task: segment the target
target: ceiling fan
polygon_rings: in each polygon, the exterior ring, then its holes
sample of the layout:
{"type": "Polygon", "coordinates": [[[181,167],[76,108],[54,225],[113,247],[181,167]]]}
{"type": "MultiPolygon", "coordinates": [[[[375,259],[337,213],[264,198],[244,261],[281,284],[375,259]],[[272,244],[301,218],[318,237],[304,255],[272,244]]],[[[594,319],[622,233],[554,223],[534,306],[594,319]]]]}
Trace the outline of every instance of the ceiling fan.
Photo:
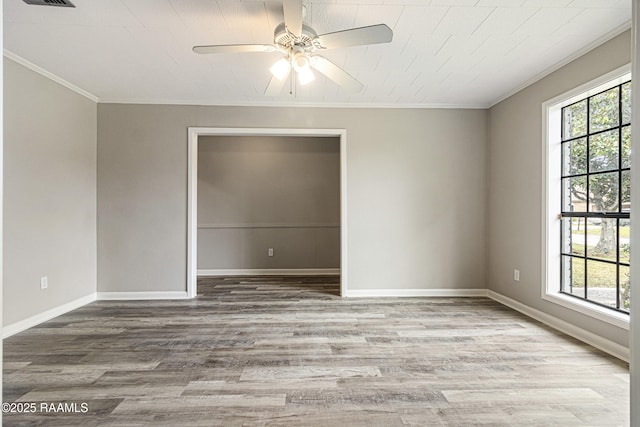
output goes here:
{"type": "Polygon", "coordinates": [[[256,52],[282,52],[285,56],[274,64],[270,69],[273,76],[265,91],[265,95],[273,96],[279,95],[292,69],[296,73],[300,85],[305,85],[314,79],[313,68],[349,92],[354,93],[360,92],[364,85],[341,68],[318,53],[329,49],[392,42],[393,32],[387,25],[383,24],[374,25],[318,35],[315,30],[303,22],[304,8],[301,0],[283,0],[284,21],[275,28],[273,45],[261,44],[208,45],[192,47],[194,52],[200,54],[210,54],[256,52]]]}

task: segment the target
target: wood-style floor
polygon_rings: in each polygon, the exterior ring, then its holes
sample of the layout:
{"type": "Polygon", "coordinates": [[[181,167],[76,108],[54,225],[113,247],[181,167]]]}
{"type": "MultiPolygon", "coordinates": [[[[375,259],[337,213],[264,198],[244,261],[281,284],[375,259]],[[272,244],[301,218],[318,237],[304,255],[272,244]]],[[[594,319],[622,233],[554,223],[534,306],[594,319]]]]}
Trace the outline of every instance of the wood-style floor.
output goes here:
{"type": "Polygon", "coordinates": [[[627,364],[529,319],[487,298],[418,298],[340,299],[337,277],[297,278],[210,278],[199,281],[199,297],[194,300],[168,301],[96,302],[4,340],[4,402],[36,402],[37,414],[3,414],[3,425],[90,426],[95,425],[240,426],[472,426],[623,426],[629,423],[629,380],[627,364]],[[68,403],[67,409],[77,413],[63,413],[58,403],[68,403]]]}

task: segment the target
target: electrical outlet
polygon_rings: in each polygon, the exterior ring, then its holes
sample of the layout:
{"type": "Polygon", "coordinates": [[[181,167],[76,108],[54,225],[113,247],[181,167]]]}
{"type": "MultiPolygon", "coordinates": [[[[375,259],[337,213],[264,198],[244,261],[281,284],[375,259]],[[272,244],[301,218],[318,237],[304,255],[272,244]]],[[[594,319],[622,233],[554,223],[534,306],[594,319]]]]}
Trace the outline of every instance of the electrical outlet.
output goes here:
{"type": "Polygon", "coordinates": [[[274,256],[274,252],[273,248],[268,248],[268,255],[269,257],[273,257],[274,256]]]}
{"type": "Polygon", "coordinates": [[[520,281],[520,270],[516,269],[514,269],[514,281],[520,281]]]}
{"type": "Polygon", "coordinates": [[[40,289],[47,289],[48,287],[48,277],[46,276],[44,276],[40,278],[40,289]]]}

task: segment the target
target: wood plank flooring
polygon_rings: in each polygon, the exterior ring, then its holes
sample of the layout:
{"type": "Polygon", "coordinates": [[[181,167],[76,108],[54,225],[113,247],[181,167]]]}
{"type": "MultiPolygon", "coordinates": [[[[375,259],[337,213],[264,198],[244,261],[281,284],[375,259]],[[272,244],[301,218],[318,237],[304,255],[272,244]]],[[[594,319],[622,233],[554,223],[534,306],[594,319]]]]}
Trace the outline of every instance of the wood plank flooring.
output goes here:
{"type": "Polygon", "coordinates": [[[426,298],[340,299],[338,277],[266,277],[240,278],[206,278],[199,281],[199,297],[194,300],[168,301],[98,301],[4,340],[4,402],[36,402],[36,414],[3,414],[3,425],[89,426],[100,425],[125,426],[368,426],[624,426],[629,424],[629,366],[576,340],[556,332],[487,298],[426,298]],[[41,404],[76,404],[58,412],[41,409],[41,404]]]}

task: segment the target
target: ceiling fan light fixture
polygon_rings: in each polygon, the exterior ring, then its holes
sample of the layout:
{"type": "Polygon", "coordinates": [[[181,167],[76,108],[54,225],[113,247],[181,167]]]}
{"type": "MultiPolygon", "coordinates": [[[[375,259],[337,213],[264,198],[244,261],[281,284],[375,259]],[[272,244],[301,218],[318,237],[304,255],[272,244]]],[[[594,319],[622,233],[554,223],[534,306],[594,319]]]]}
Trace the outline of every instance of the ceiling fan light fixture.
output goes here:
{"type": "Polygon", "coordinates": [[[305,85],[309,83],[315,79],[315,77],[309,66],[308,66],[297,69],[296,69],[298,76],[299,81],[301,86],[305,85]]]}
{"type": "Polygon", "coordinates": [[[281,81],[285,79],[290,71],[290,63],[287,58],[283,58],[273,64],[270,70],[274,77],[281,81]]]}
{"type": "Polygon", "coordinates": [[[310,67],[311,62],[309,56],[303,51],[298,51],[293,54],[291,62],[294,70],[296,71],[301,86],[305,85],[314,80],[315,77],[310,67]]]}
{"type": "Polygon", "coordinates": [[[306,54],[302,52],[298,52],[293,55],[292,63],[295,70],[299,72],[300,70],[305,68],[308,69],[310,64],[310,61],[306,54]]]}

